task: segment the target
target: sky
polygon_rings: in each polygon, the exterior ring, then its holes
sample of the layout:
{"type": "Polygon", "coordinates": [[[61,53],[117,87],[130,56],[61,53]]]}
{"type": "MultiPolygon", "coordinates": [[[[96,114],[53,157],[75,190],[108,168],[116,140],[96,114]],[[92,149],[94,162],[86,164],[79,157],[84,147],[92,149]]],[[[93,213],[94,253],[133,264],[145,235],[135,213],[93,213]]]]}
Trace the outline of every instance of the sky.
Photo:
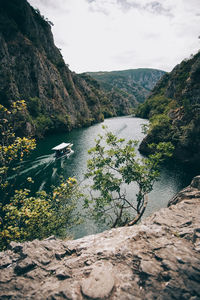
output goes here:
{"type": "Polygon", "coordinates": [[[41,14],[53,22],[52,30],[56,46],[60,49],[66,64],[69,64],[70,69],[78,73],[92,71],[106,71],[121,70],[141,68],[154,68],[170,72],[178,63],[196,53],[200,48],[200,6],[200,0],[93,0],[27,0],[33,7],[39,9],[41,14]]]}

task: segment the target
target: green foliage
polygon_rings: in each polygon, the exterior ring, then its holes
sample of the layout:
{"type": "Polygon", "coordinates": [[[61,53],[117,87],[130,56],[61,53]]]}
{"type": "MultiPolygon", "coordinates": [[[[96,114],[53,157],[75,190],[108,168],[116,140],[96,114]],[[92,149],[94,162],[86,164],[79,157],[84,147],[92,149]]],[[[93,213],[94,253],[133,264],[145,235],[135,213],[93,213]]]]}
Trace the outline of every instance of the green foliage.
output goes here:
{"type": "Polygon", "coordinates": [[[50,116],[45,109],[45,104],[42,100],[37,97],[32,97],[34,98],[29,98],[29,100],[27,104],[27,108],[30,115],[29,116],[29,121],[33,126],[36,132],[38,137],[43,137],[48,131],[48,133],[55,132],[59,130],[64,130],[62,131],[71,130],[72,126],[72,123],[70,115],[66,113],[62,112],[57,113],[53,110],[50,116]]]}
{"type": "Polygon", "coordinates": [[[0,222],[0,235],[1,243],[0,250],[5,249],[12,240],[22,242],[28,240],[41,239],[53,234],[62,237],[66,236],[66,228],[70,228],[71,224],[76,224],[80,222],[79,215],[75,211],[77,199],[81,197],[81,195],[78,191],[77,186],[77,181],[73,178],[69,178],[68,180],[64,181],[57,187],[56,187],[48,194],[44,191],[38,192],[34,197],[30,195],[30,190],[25,189],[16,191],[9,204],[3,206],[2,209],[4,217],[0,222]]]}
{"type": "Polygon", "coordinates": [[[171,140],[171,129],[172,127],[170,119],[167,114],[162,113],[164,114],[157,114],[153,116],[150,120],[150,123],[149,130],[155,137],[154,142],[157,143],[161,141],[166,141],[166,142],[171,140]]]}
{"type": "Polygon", "coordinates": [[[171,143],[161,143],[157,145],[151,145],[154,150],[154,154],[142,159],[137,158],[135,148],[138,143],[137,141],[129,140],[126,144],[124,139],[118,139],[112,132],[106,132],[105,136],[100,135],[96,142],[95,147],[89,150],[89,153],[92,157],[88,162],[86,177],[88,178],[92,178],[93,182],[92,187],[93,191],[97,191],[94,196],[85,200],[85,208],[89,209],[93,218],[97,221],[101,221],[112,227],[120,226],[125,224],[134,225],[142,216],[147,204],[147,199],[146,195],[152,190],[154,182],[158,179],[159,173],[159,167],[163,159],[172,155],[173,148],[171,143]],[[138,191],[135,199],[127,200],[125,187],[133,182],[137,183],[138,191]],[[135,218],[132,217],[135,213],[135,218]]]}
{"type": "Polygon", "coordinates": [[[149,118],[152,116],[159,114],[165,113],[169,111],[171,109],[177,107],[176,103],[173,100],[162,95],[162,94],[163,93],[159,94],[150,98],[142,104],[139,105],[136,110],[136,116],[138,116],[144,118],[149,118]]]}
{"type": "Polygon", "coordinates": [[[32,117],[37,117],[41,112],[41,102],[39,98],[37,97],[31,97],[33,98],[29,98],[28,105],[27,103],[28,110],[32,117]]]}
{"type": "Polygon", "coordinates": [[[16,164],[21,161],[35,148],[36,144],[34,139],[16,137],[14,131],[15,124],[17,120],[17,115],[19,111],[21,112],[26,110],[26,106],[25,101],[21,100],[22,101],[17,101],[12,103],[11,110],[8,109],[1,105],[0,106],[0,138],[1,142],[0,147],[0,188],[1,202],[4,203],[9,193],[8,183],[7,178],[9,173],[13,171],[17,172],[20,167],[21,166],[16,164]]]}
{"type": "MultiPolygon", "coordinates": [[[[68,228],[73,224],[77,224],[80,220],[79,216],[75,211],[77,201],[82,195],[79,191],[77,182],[73,177],[61,182],[59,186],[52,189],[48,194],[44,191],[39,191],[34,197],[29,189],[14,191],[12,187],[12,183],[8,180],[8,176],[19,171],[22,160],[36,147],[35,139],[15,136],[14,130],[17,114],[26,110],[25,100],[13,102],[10,111],[0,104],[0,135],[1,139],[0,152],[0,235],[0,250],[6,249],[10,241],[22,241],[31,240],[36,238],[41,239],[53,234],[57,235],[61,237],[66,235],[66,227],[68,228]]],[[[27,178],[27,185],[32,182],[32,178],[27,178]]],[[[33,100],[34,106],[37,100],[33,100]]]]}
{"type": "Polygon", "coordinates": [[[137,116],[151,119],[150,120],[150,130],[140,146],[141,151],[146,154],[150,152],[148,146],[148,144],[152,142],[169,141],[175,146],[174,157],[185,164],[186,163],[192,165],[196,168],[199,164],[200,142],[200,124],[199,120],[200,112],[199,96],[200,86],[199,82],[200,66],[200,51],[197,54],[183,61],[173,69],[171,73],[164,75],[161,81],[157,84],[144,104],[138,107],[136,114],[137,116]]]}
{"type": "Polygon", "coordinates": [[[191,114],[192,110],[192,106],[188,98],[185,98],[182,100],[183,104],[184,111],[187,117],[188,116],[191,114]]]}
{"type": "Polygon", "coordinates": [[[54,114],[52,117],[53,123],[52,132],[54,132],[55,130],[55,132],[59,130],[59,131],[64,130],[62,131],[71,130],[72,126],[72,122],[71,118],[69,114],[54,114]]]}
{"type": "Polygon", "coordinates": [[[34,121],[35,127],[36,125],[36,131],[40,134],[38,135],[43,136],[45,132],[52,128],[53,127],[53,123],[50,117],[46,115],[41,114],[40,113],[34,121]]]}

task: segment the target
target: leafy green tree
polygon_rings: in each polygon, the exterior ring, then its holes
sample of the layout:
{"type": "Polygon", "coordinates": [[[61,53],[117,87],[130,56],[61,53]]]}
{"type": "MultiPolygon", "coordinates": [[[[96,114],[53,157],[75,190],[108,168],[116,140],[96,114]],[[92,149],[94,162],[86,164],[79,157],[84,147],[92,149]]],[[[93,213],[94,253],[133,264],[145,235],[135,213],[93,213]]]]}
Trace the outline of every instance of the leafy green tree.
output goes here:
{"type": "Polygon", "coordinates": [[[27,189],[15,191],[14,196],[10,199],[10,203],[2,207],[2,211],[4,215],[4,218],[1,225],[0,236],[1,244],[0,249],[5,249],[12,240],[22,242],[27,240],[42,239],[53,234],[62,237],[66,237],[66,232],[71,226],[80,222],[79,215],[75,211],[77,200],[82,195],[78,192],[77,185],[77,181],[73,178],[69,178],[62,182],[59,186],[52,189],[48,194],[44,191],[40,191],[34,196],[29,195],[31,191],[27,189]]]}
{"type": "Polygon", "coordinates": [[[154,149],[154,153],[147,158],[137,158],[135,148],[139,142],[131,140],[129,140],[126,144],[124,139],[120,139],[110,132],[106,132],[105,136],[99,135],[95,147],[89,150],[92,159],[88,160],[86,178],[92,178],[93,182],[92,188],[95,192],[90,194],[92,195],[85,200],[84,207],[90,210],[92,216],[96,221],[100,221],[112,227],[127,225],[132,225],[138,222],[141,218],[146,208],[148,201],[147,194],[152,191],[154,182],[159,178],[159,167],[164,158],[172,156],[173,146],[169,143],[160,143],[157,145],[151,145],[154,149]],[[134,182],[137,186],[137,193],[135,199],[128,199],[126,195],[126,186],[134,182]]]}
{"type": "MultiPolygon", "coordinates": [[[[0,233],[0,250],[6,249],[8,245],[11,241],[21,241],[32,240],[36,238],[41,239],[53,234],[61,237],[66,236],[66,230],[73,224],[77,224],[80,220],[79,216],[75,210],[77,201],[82,195],[79,191],[77,182],[73,177],[66,180],[62,180],[59,186],[53,188],[49,194],[44,191],[37,192],[35,196],[32,195],[31,190],[27,189],[14,191],[12,184],[8,179],[10,175],[19,171],[21,163],[26,155],[28,155],[36,146],[35,140],[30,138],[20,137],[15,136],[16,123],[20,118],[21,115],[26,113],[26,105],[24,100],[13,102],[10,111],[0,104],[0,136],[1,140],[0,149],[0,233]]],[[[27,187],[32,182],[32,178],[27,178],[27,187]]]]}
{"type": "Polygon", "coordinates": [[[24,100],[20,100],[12,103],[10,111],[2,105],[0,105],[0,158],[0,190],[1,204],[5,204],[8,200],[12,192],[12,190],[8,182],[8,176],[13,172],[18,172],[20,168],[20,163],[31,151],[35,149],[36,145],[35,140],[30,138],[22,137],[15,137],[15,130],[20,119],[21,115],[26,113],[26,105],[24,100]]]}

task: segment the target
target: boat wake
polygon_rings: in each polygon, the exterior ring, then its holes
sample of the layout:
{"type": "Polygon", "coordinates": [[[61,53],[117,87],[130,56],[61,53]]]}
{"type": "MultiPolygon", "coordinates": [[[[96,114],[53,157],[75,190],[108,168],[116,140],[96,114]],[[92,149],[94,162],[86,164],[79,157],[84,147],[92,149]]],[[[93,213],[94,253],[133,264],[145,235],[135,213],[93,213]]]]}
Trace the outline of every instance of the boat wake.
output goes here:
{"type": "Polygon", "coordinates": [[[124,124],[120,127],[122,128],[120,128],[116,131],[116,135],[118,135],[127,128],[128,125],[126,124],[124,124]]]}
{"type": "Polygon", "coordinates": [[[53,154],[49,155],[47,155],[36,158],[36,160],[32,161],[25,161],[24,163],[23,170],[18,174],[16,175],[19,176],[25,174],[36,173],[33,175],[37,175],[39,174],[49,167],[49,166],[55,162],[55,158],[53,154]],[[36,172],[33,172],[34,171],[36,172]]]}

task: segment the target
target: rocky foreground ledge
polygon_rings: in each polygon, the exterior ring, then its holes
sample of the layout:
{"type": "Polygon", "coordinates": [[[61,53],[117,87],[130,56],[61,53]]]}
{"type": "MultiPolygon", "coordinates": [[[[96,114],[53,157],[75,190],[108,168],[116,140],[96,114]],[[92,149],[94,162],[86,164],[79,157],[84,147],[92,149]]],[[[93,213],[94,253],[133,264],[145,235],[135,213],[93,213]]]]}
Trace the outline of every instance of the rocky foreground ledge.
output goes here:
{"type": "Polygon", "coordinates": [[[51,237],[42,241],[35,240],[21,244],[12,242],[9,250],[0,253],[0,299],[108,299],[133,300],[142,299],[167,299],[195,300],[200,299],[200,176],[196,176],[190,186],[185,189],[174,198],[169,208],[162,209],[137,226],[114,229],[95,235],[87,236],[79,240],[63,241],[51,237]]]}

